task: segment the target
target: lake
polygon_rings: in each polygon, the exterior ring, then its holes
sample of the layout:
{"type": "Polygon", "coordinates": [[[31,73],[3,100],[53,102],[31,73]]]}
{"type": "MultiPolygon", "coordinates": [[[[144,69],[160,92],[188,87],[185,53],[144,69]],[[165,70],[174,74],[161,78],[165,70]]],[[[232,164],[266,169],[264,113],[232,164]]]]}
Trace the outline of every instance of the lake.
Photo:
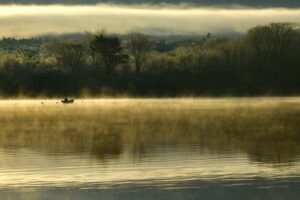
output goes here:
{"type": "Polygon", "coordinates": [[[0,100],[0,200],[76,199],[131,199],[174,199],[230,199],[276,199],[289,200],[300,199],[300,98],[294,98],[222,98],[218,99],[202,98],[156,99],[76,99],[74,104],[65,105],[56,100],[0,100]]]}

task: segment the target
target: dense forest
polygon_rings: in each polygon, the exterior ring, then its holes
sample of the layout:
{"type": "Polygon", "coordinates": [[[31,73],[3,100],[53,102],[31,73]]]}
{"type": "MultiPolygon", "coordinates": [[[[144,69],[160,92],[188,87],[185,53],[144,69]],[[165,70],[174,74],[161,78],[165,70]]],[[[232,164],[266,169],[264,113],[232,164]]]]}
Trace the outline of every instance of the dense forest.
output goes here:
{"type": "Polygon", "coordinates": [[[118,36],[101,33],[86,33],[79,37],[52,37],[23,39],[7,38],[0,39],[0,95],[3,97],[23,95],[28,96],[77,96],[86,95],[95,96],[99,95],[120,96],[124,95],[133,96],[153,96],[157,97],[176,96],[246,96],[269,95],[300,95],[300,25],[288,23],[273,23],[266,25],[254,27],[241,37],[216,37],[210,33],[203,37],[173,41],[157,39],[142,33],[132,32],[122,36],[118,36]]]}

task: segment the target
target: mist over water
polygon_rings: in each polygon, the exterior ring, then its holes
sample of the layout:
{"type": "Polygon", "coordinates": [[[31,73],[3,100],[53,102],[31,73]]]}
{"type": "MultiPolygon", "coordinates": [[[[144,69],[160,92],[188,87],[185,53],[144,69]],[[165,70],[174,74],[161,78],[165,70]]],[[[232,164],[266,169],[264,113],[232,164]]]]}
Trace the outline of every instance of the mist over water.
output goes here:
{"type": "Polygon", "coordinates": [[[7,199],[21,197],[21,199],[98,199],[99,195],[112,199],[151,199],[155,198],[196,199],[201,196],[211,199],[239,199],[243,196],[247,199],[260,199],[275,196],[279,199],[294,199],[300,195],[298,190],[300,183],[300,140],[299,135],[300,103],[299,98],[272,98],[232,99],[227,99],[105,99],[77,100],[71,105],[64,105],[55,100],[32,100],[0,101],[0,195],[7,199]],[[218,191],[221,196],[212,191],[218,191]]]}

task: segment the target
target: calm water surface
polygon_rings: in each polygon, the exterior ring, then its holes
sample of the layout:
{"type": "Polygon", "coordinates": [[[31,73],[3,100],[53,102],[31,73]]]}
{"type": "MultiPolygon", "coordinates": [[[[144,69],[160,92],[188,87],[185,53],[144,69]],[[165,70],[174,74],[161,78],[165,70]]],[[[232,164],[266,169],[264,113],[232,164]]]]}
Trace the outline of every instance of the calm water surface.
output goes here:
{"type": "Polygon", "coordinates": [[[64,105],[55,100],[4,100],[0,102],[0,199],[174,199],[300,199],[300,98],[269,98],[233,99],[133,99],[77,100],[74,104],[64,105]]]}

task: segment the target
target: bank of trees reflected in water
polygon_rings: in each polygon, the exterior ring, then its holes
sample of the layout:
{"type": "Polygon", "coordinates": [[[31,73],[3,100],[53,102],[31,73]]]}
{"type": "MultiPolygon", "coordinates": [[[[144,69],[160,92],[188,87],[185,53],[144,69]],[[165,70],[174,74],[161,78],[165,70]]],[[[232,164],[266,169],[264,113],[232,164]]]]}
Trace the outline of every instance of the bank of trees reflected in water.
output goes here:
{"type": "Polygon", "coordinates": [[[67,151],[78,153],[87,153],[101,160],[117,158],[125,152],[134,158],[142,159],[153,153],[158,149],[171,147],[188,149],[192,146],[191,151],[199,151],[199,155],[203,150],[218,154],[224,154],[232,152],[247,154],[251,161],[261,163],[275,163],[291,164],[299,158],[300,152],[300,103],[298,99],[276,99],[242,100],[237,99],[225,100],[132,100],[82,101],[70,106],[58,105],[50,101],[41,106],[37,101],[20,106],[12,105],[1,106],[0,125],[0,147],[5,148],[31,148],[54,153],[63,153],[67,151]]]}

